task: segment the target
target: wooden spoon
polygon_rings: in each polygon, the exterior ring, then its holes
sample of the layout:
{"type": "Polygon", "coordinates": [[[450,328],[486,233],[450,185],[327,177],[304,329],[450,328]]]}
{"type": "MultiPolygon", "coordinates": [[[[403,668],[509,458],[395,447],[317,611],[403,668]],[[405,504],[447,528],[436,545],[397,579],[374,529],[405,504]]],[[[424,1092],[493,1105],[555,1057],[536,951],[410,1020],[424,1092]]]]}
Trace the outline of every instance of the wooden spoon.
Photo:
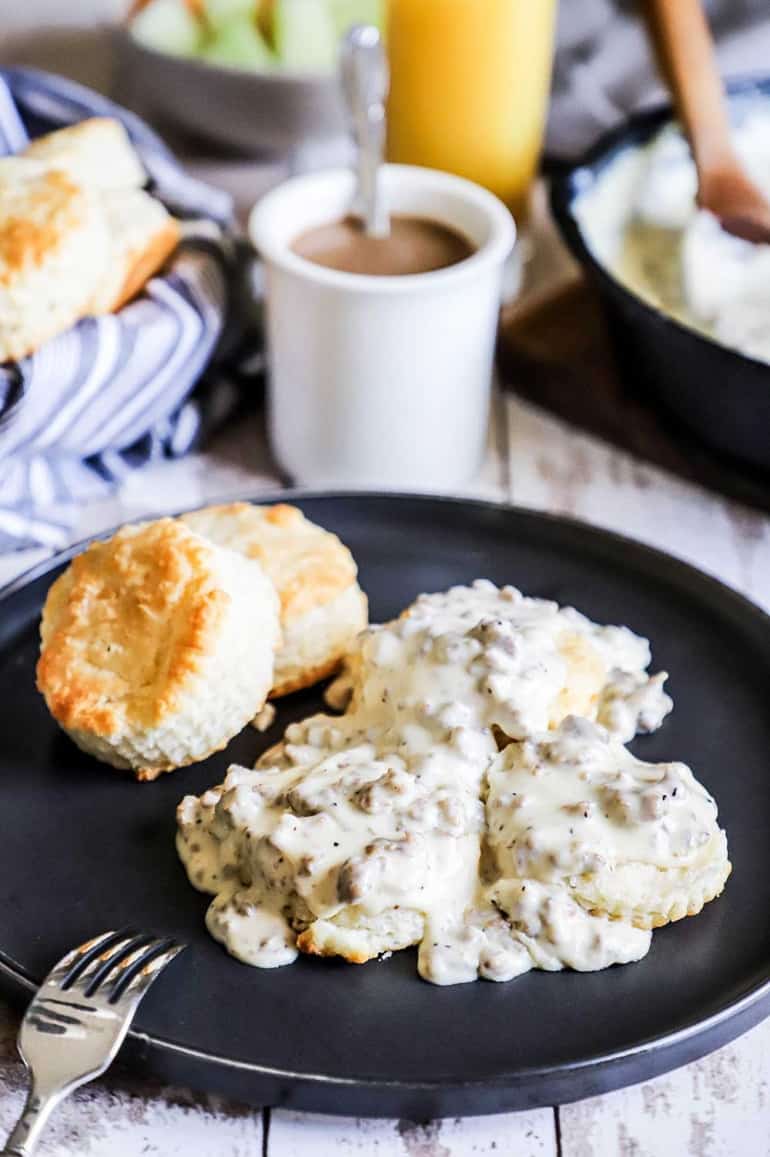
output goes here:
{"type": "Polygon", "coordinates": [[[698,205],[716,215],[725,231],[752,242],[770,242],[770,205],[764,195],[746,173],[733,145],[724,92],[719,73],[713,42],[700,0],[648,0],[647,6],[652,29],[691,147],[698,175],[698,205]]]}

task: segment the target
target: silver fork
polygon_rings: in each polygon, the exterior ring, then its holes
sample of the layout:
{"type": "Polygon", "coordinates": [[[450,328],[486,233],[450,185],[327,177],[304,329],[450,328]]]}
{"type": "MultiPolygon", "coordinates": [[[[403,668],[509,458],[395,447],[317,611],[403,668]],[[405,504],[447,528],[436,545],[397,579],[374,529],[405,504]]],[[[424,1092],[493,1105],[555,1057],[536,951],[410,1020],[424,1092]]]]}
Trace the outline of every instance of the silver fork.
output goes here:
{"type": "Polygon", "coordinates": [[[161,971],[185,947],[168,938],[162,939],[126,930],[106,933],[67,953],[51,971],[32,1000],[22,1023],[18,1041],[20,1055],[31,1074],[31,1085],[24,1110],[2,1153],[14,1157],[29,1157],[52,1110],[68,1093],[106,1071],[125,1038],[140,1000],[161,971]]]}

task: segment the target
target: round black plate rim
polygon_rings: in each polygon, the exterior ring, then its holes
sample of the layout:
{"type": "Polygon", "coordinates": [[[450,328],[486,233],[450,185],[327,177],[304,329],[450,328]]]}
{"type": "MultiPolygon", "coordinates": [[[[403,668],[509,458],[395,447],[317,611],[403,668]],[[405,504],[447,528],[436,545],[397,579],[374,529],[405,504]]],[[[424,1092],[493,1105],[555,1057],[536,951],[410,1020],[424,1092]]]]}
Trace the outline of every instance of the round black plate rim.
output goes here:
{"type": "MultiPolygon", "coordinates": [[[[381,500],[432,505],[472,507],[488,511],[503,511],[528,521],[550,523],[588,536],[611,547],[628,547],[658,566],[666,568],[669,574],[694,581],[735,605],[737,609],[753,614],[761,630],[770,630],[770,617],[758,604],[713,576],[686,561],[637,539],[569,515],[553,513],[522,505],[482,498],[402,491],[358,490],[354,489],[316,490],[296,487],[262,492],[257,494],[228,496],[215,502],[246,502],[254,504],[272,504],[283,502],[358,500],[381,500]]],[[[72,559],[91,543],[108,538],[127,522],[137,523],[167,517],[175,517],[213,504],[208,502],[199,506],[185,507],[179,510],[149,514],[114,525],[78,541],[33,565],[0,588],[0,604],[29,584],[72,559]]]]}
{"type": "MultiPolygon", "coordinates": [[[[652,566],[658,576],[699,588],[705,595],[716,595],[743,616],[751,616],[759,631],[766,633],[770,644],[770,617],[755,603],[712,576],[667,553],[631,538],[571,517],[486,499],[387,491],[321,490],[289,489],[230,499],[266,504],[284,501],[379,501],[451,507],[499,512],[519,521],[556,525],[614,551],[632,549],[638,561],[652,566]]],[[[457,1089],[510,1087],[511,1080],[524,1084],[553,1078],[555,1074],[591,1072],[690,1043],[690,1060],[710,1050],[707,1038],[721,1028],[720,1045],[770,1014],[770,978],[768,974],[706,1017],[696,1016],[690,1023],[670,1032],[663,1032],[626,1048],[592,1054],[567,1065],[518,1068],[513,1072],[500,1071],[495,1077],[451,1083],[457,1089]],[[729,1022],[742,1025],[733,1032],[724,1029],[729,1022]],[[700,1051],[692,1045],[697,1039],[705,1042],[700,1051]]],[[[353,1078],[275,1068],[198,1049],[143,1032],[132,1031],[127,1035],[136,1044],[156,1050],[159,1055],[180,1056],[195,1062],[205,1062],[226,1071],[329,1088],[356,1087],[375,1091],[447,1092],[447,1082],[441,1079],[422,1081],[411,1078],[403,1081],[361,1076],[353,1078]]],[[[110,535],[114,531],[108,529],[87,538],[38,563],[0,591],[0,605],[30,584],[68,561],[88,543],[110,535]]],[[[32,994],[38,985],[25,971],[0,952],[0,978],[18,993],[32,994]]]]}
{"type": "MultiPolygon", "coordinates": [[[[362,1077],[350,1078],[282,1069],[239,1060],[189,1047],[145,1033],[129,1030],[129,1038],[168,1052],[257,1076],[320,1084],[333,1087],[359,1087],[416,1091],[446,1090],[446,1081],[391,1080],[362,1077]]],[[[651,1051],[676,1046],[688,1041],[694,1036],[704,1036],[727,1021],[736,1019],[765,1000],[770,1001],[770,977],[758,986],[707,1018],[701,1018],[674,1032],[654,1037],[628,1049],[592,1055],[561,1069],[574,1073],[608,1066],[637,1057],[651,1051]]],[[[496,1085],[507,1086],[514,1079],[525,1083],[552,1076],[554,1070],[549,1066],[518,1068],[515,1074],[501,1071],[495,1079],[471,1080],[461,1082],[464,1089],[485,1088],[496,1085]]],[[[39,986],[24,971],[0,958],[0,976],[31,996],[39,986]]]]}

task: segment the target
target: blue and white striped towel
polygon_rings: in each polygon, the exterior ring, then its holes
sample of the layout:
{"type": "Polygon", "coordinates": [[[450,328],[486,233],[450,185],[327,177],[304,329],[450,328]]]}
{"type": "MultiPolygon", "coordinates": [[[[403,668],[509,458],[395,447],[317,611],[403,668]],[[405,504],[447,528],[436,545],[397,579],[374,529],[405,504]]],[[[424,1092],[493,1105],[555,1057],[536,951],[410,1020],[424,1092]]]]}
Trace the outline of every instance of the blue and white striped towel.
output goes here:
{"type": "MultiPolygon", "coordinates": [[[[0,366],[0,551],[36,545],[58,547],[67,541],[81,503],[106,495],[131,471],[161,456],[181,456],[198,443],[202,433],[204,400],[190,395],[222,340],[233,257],[226,230],[232,216],[229,196],[187,175],[157,136],[137,117],[102,97],[67,80],[31,70],[0,70],[0,156],[21,150],[32,137],[94,115],[120,118],[150,175],[152,192],[185,222],[185,238],[166,275],[151,279],[142,295],[115,315],[86,319],[21,362],[0,366]]],[[[210,398],[212,382],[204,405],[221,412],[227,405],[210,398]]],[[[223,380],[220,387],[232,395],[232,386],[223,380]]]]}

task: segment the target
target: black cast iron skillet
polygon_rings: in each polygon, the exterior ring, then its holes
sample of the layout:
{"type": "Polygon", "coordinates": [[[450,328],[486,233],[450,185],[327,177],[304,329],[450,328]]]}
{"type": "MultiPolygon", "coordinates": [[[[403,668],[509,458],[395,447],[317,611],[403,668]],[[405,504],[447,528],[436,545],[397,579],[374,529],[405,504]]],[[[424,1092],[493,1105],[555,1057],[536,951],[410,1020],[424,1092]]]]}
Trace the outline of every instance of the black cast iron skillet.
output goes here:
{"type": "MultiPolygon", "coordinates": [[[[670,415],[714,449],[755,466],[770,469],[770,365],[730,349],[684,325],[650,305],[621,284],[591,253],[572,209],[578,195],[586,190],[622,151],[646,143],[674,114],[667,104],[638,114],[605,136],[576,164],[554,172],[551,188],[551,206],[567,245],[595,283],[605,312],[620,372],[625,380],[641,394],[661,404],[670,415]]],[[[770,101],[770,77],[732,82],[728,87],[731,104],[753,96],[770,101]]]]}

